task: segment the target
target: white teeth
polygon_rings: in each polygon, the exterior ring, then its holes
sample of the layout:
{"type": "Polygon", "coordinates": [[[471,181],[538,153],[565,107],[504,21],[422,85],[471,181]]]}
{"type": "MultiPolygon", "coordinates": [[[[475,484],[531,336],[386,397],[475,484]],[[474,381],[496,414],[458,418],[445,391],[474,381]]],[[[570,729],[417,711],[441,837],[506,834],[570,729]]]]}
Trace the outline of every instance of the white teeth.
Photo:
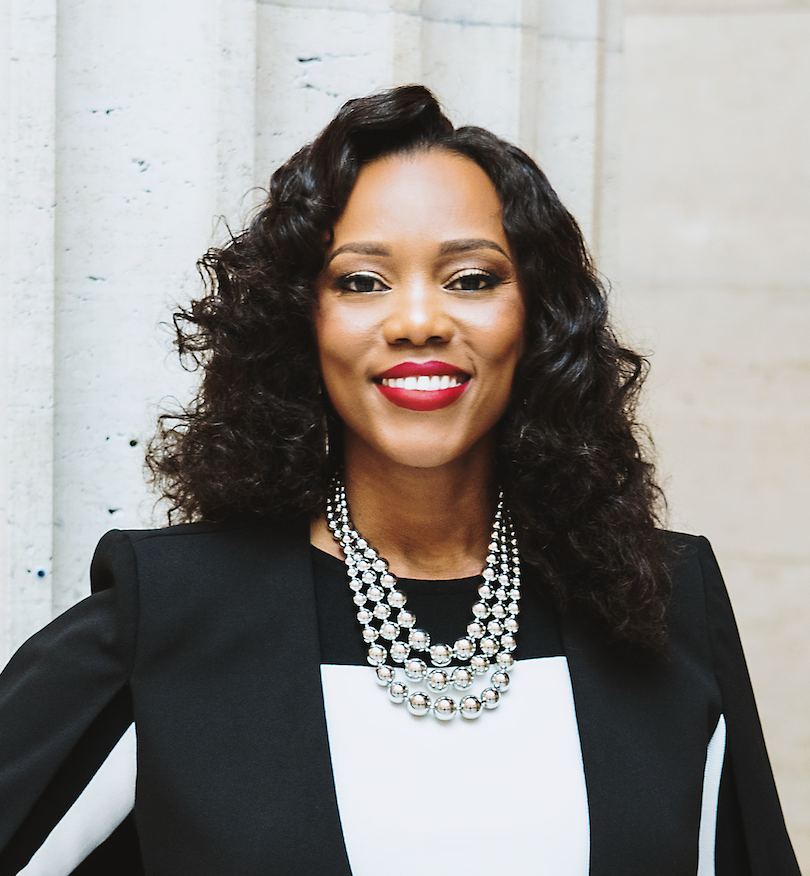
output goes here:
{"type": "Polygon", "coordinates": [[[408,390],[427,391],[434,391],[446,389],[460,385],[461,381],[454,376],[446,375],[434,375],[430,376],[424,375],[418,376],[411,376],[403,378],[385,379],[380,380],[383,386],[408,390]]]}

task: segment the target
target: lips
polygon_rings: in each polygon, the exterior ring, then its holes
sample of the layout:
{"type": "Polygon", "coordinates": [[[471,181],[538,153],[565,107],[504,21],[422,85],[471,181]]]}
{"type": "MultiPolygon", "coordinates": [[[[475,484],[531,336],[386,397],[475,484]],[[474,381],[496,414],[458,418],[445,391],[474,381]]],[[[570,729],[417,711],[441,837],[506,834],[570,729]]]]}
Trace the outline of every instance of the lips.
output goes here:
{"type": "Polygon", "coordinates": [[[406,362],[397,365],[373,379],[374,383],[386,399],[399,407],[417,411],[432,411],[447,407],[459,399],[466,389],[471,376],[455,366],[439,361],[430,361],[423,363],[406,362]]]}

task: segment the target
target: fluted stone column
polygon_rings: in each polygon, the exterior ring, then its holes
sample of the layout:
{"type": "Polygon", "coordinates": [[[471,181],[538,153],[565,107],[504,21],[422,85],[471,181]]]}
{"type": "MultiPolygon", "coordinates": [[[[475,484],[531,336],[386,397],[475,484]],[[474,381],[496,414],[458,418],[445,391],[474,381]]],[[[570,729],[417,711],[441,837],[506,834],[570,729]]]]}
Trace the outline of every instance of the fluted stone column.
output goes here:
{"type": "Polygon", "coordinates": [[[4,46],[0,71],[0,116],[4,120],[0,142],[0,204],[0,392],[0,662],[1,666],[13,646],[50,619],[52,612],[54,345],[54,263],[56,166],[55,105],[57,23],[55,0],[15,0],[5,3],[0,11],[0,40],[4,46]]]}

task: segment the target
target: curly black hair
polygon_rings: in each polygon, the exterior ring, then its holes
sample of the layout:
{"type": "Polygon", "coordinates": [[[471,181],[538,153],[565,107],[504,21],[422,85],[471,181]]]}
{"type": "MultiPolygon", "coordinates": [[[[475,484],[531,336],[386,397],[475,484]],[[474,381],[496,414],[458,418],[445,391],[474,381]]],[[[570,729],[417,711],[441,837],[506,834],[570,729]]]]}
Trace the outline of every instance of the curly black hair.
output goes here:
{"type": "Polygon", "coordinates": [[[514,255],[526,301],[525,351],[516,370],[510,404],[498,427],[498,466],[518,530],[523,561],[535,567],[562,609],[582,605],[615,640],[659,651],[665,640],[670,579],[657,514],[662,498],[649,457],[650,440],[634,420],[638,394],[648,369],[645,359],[620,344],[609,325],[606,298],[577,225],[533,160],[521,150],[479,127],[454,128],[428,89],[415,84],[347,102],[319,136],[273,173],[267,198],[247,229],[202,257],[198,265],[207,293],[174,315],[179,353],[205,372],[196,399],[182,412],[164,415],[146,457],[152,480],[170,504],[169,520],[217,520],[245,512],[282,518],[314,512],[324,500],[330,469],[324,441],[328,421],[333,448],[339,429],[321,384],[313,327],[314,289],[332,234],[363,164],[391,154],[433,149],[448,150],[476,162],[490,177],[503,205],[503,226],[514,255]]]}

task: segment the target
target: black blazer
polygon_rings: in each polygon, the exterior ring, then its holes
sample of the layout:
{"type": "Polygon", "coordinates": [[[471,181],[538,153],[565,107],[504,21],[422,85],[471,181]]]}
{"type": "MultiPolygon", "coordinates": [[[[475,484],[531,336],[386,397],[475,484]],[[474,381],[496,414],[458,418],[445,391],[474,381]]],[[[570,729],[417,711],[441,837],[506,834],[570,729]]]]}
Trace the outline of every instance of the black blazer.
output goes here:
{"type": "MultiPolygon", "coordinates": [[[[321,686],[318,634],[308,528],[302,520],[283,527],[252,519],[221,524],[194,524],[153,531],[111,532],[101,540],[92,564],[93,596],[53,622],[18,651],[0,682],[0,874],[16,873],[32,835],[46,830],[59,782],[90,734],[116,733],[134,714],[138,741],[137,797],[133,815],[146,874],[245,875],[264,873],[349,876],[332,775],[321,686]]],[[[703,538],[671,535],[677,549],[667,659],[638,662],[607,646],[586,617],[565,615],[561,630],[572,680],[588,794],[592,876],[682,876],[696,873],[702,783],[707,745],[722,712],[728,725],[727,762],[735,763],[736,798],[745,801],[736,814],[745,837],[747,863],[740,873],[774,876],[799,873],[787,838],[738,638],[714,643],[707,617],[732,612],[711,549],[703,538]],[[738,689],[731,703],[722,703],[720,679],[738,689]]]]}

